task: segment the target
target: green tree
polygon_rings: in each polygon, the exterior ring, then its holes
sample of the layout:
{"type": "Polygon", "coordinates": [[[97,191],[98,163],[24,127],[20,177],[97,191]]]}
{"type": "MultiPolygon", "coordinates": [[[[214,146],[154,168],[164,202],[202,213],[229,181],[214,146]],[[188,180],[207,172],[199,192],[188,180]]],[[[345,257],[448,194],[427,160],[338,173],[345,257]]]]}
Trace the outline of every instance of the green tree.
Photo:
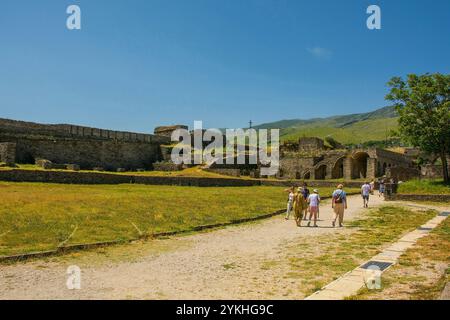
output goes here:
{"type": "Polygon", "coordinates": [[[402,138],[414,146],[419,148],[428,153],[439,155],[442,162],[444,181],[449,183],[449,175],[447,161],[447,157],[450,151],[450,75],[437,74],[430,74],[418,75],[412,74],[408,75],[406,81],[399,77],[392,78],[388,83],[391,92],[386,96],[386,99],[393,102],[399,114],[399,132],[402,138]]]}

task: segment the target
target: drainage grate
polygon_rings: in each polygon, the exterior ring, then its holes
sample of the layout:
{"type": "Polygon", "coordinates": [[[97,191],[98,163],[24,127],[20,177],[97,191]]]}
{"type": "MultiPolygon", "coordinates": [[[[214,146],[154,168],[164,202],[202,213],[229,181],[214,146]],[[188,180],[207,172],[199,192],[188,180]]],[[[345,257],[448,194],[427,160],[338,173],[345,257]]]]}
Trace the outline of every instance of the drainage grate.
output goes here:
{"type": "Polygon", "coordinates": [[[444,216],[448,217],[450,214],[450,212],[442,212],[438,215],[440,216],[444,216]]]}
{"type": "Polygon", "coordinates": [[[379,268],[382,271],[386,270],[388,267],[392,265],[393,264],[388,262],[374,261],[370,261],[360,267],[363,269],[369,269],[369,267],[375,266],[379,268]]]}
{"type": "Polygon", "coordinates": [[[429,231],[433,230],[433,228],[427,227],[421,227],[417,228],[417,230],[422,231],[429,231]]]}

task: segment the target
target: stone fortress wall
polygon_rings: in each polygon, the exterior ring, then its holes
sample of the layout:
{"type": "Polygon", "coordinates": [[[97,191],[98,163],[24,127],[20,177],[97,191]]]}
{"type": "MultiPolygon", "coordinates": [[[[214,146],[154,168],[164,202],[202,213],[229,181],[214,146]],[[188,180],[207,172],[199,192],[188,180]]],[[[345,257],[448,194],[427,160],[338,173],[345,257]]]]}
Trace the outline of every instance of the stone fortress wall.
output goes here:
{"type": "Polygon", "coordinates": [[[327,149],[321,139],[304,137],[299,139],[296,151],[290,145],[288,150],[282,152],[282,156],[280,160],[280,170],[279,177],[290,179],[303,179],[320,180],[339,179],[343,178],[347,181],[354,179],[373,179],[385,175],[391,171],[390,168],[405,168],[404,172],[413,168],[412,158],[406,155],[378,148],[362,149],[327,149]]]}
{"type": "MultiPolygon", "coordinates": [[[[22,163],[33,163],[38,159],[45,159],[57,163],[63,163],[77,164],[83,169],[91,169],[95,167],[101,167],[111,171],[119,168],[132,169],[150,169],[153,163],[161,159],[160,144],[170,143],[170,138],[162,136],[121,131],[117,131],[63,124],[59,125],[50,125],[4,119],[0,119],[0,145],[7,143],[15,145],[15,162],[22,163]]],[[[5,154],[4,147],[0,147],[0,155],[5,154]]]]}

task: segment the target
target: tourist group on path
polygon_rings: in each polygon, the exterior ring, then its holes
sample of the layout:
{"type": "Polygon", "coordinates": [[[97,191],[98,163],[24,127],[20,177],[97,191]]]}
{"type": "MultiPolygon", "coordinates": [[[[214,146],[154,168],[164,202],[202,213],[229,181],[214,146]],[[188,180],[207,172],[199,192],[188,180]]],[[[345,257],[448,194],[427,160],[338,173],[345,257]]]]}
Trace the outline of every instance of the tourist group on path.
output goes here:
{"type": "MultiPolygon", "coordinates": [[[[320,212],[320,203],[321,201],[319,191],[315,188],[311,194],[305,182],[302,187],[292,187],[286,190],[288,193],[287,207],[285,219],[289,220],[292,211],[298,227],[301,227],[302,220],[307,220],[307,227],[311,227],[311,222],[313,222],[313,227],[318,227],[317,222],[320,212]]],[[[343,188],[343,184],[339,184],[332,194],[332,199],[331,203],[334,213],[332,221],[332,227],[336,227],[337,223],[339,227],[343,227],[344,212],[347,208],[347,195],[343,188]]],[[[361,194],[363,201],[363,207],[368,208],[370,195],[374,195],[375,186],[375,182],[373,179],[370,183],[366,182],[361,186],[361,194]]],[[[384,184],[384,180],[379,180],[379,197],[384,196],[384,192],[385,188],[384,184]]]]}

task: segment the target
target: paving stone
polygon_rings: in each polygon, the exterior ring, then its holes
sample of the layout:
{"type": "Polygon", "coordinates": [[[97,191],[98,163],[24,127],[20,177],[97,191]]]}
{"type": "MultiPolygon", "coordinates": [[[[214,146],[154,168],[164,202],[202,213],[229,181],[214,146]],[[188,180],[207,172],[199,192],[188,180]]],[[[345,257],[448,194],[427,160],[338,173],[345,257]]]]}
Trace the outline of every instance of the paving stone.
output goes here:
{"type": "Polygon", "coordinates": [[[334,282],[327,286],[324,290],[328,290],[340,292],[347,292],[347,296],[357,292],[363,285],[364,287],[364,279],[361,277],[354,277],[350,280],[344,277],[334,282]]]}
{"type": "Polygon", "coordinates": [[[418,233],[412,232],[399,239],[399,241],[410,242],[417,242],[417,240],[427,235],[426,233],[418,233]]]}
{"type": "Polygon", "coordinates": [[[402,252],[406,251],[406,250],[414,245],[414,243],[401,241],[400,243],[400,241],[395,243],[394,244],[387,248],[387,250],[392,251],[402,252]]]}
{"type": "Polygon", "coordinates": [[[372,258],[371,260],[378,261],[392,262],[393,263],[397,261],[399,257],[404,253],[400,251],[398,251],[384,250],[384,251],[377,255],[372,258]]]}
{"type": "Polygon", "coordinates": [[[344,295],[341,293],[333,291],[324,290],[317,293],[306,298],[306,300],[341,300],[351,295],[344,295]]]}

